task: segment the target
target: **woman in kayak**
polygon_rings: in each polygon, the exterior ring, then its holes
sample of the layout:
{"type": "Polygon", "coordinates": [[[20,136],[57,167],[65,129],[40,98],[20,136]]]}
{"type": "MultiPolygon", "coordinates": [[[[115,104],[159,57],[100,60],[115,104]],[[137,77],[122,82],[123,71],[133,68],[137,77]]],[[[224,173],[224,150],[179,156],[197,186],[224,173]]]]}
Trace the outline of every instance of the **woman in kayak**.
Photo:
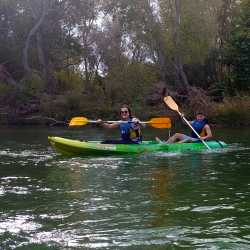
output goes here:
{"type": "MultiPolygon", "coordinates": [[[[204,113],[199,111],[199,112],[196,113],[196,119],[191,122],[191,125],[194,129],[200,136],[202,140],[207,140],[211,138],[212,137],[212,133],[210,127],[208,123],[208,121],[205,116],[204,113]]],[[[172,143],[176,142],[180,143],[189,142],[193,142],[200,141],[200,138],[192,131],[190,136],[181,133],[177,133],[175,134],[166,141],[166,143],[172,143]]],[[[158,139],[156,138],[156,140],[160,140],[158,139]]]]}
{"type": "Polygon", "coordinates": [[[101,143],[108,144],[138,144],[142,142],[141,127],[140,122],[137,118],[133,117],[132,116],[131,110],[128,105],[125,104],[121,106],[120,110],[120,114],[121,120],[110,124],[111,123],[105,123],[100,119],[96,122],[105,128],[119,128],[120,130],[121,139],[119,140],[106,140],[101,143]]]}

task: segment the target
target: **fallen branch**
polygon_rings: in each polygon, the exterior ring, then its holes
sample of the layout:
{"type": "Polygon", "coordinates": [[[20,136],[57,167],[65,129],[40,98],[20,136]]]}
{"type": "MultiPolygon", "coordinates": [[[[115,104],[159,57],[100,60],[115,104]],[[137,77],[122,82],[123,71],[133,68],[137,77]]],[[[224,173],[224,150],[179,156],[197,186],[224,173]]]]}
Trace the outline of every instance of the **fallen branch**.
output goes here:
{"type": "Polygon", "coordinates": [[[61,125],[65,125],[66,127],[67,123],[68,122],[63,121],[59,121],[55,119],[50,117],[38,116],[33,116],[31,117],[25,118],[25,120],[33,120],[37,119],[42,120],[46,120],[52,122],[49,126],[61,125]]]}

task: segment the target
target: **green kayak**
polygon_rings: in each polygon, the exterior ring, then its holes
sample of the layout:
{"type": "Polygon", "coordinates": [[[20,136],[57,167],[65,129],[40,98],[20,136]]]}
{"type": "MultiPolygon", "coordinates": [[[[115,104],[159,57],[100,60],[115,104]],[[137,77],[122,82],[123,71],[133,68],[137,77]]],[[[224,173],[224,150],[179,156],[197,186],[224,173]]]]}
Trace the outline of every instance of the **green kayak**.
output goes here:
{"type": "MultiPolygon", "coordinates": [[[[114,155],[137,154],[149,152],[169,152],[192,151],[198,151],[207,149],[205,145],[201,142],[189,143],[179,143],[167,144],[159,143],[155,141],[145,141],[140,144],[103,144],[99,141],[83,141],[68,139],[60,137],[48,137],[49,140],[53,148],[59,153],[66,156],[99,156],[114,155]]],[[[227,144],[221,141],[212,140],[214,141],[208,141],[206,142],[211,149],[226,148],[227,144]]]]}

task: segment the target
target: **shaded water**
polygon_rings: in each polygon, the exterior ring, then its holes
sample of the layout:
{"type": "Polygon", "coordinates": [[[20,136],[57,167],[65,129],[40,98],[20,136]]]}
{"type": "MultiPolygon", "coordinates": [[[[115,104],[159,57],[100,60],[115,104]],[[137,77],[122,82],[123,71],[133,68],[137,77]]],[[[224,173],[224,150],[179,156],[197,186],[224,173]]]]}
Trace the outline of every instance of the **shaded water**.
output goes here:
{"type": "MultiPolygon", "coordinates": [[[[249,129],[216,131],[219,137],[230,144],[229,149],[196,153],[168,153],[148,154],[131,157],[64,158],[56,154],[50,147],[47,141],[47,135],[56,135],[71,138],[92,139],[111,138],[114,132],[87,128],[79,130],[32,128],[0,128],[1,141],[0,146],[0,249],[205,249],[249,249],[250,245],[250,144],[248,140],[249,129]]],[[[149,130],[144,133],[147,139],[152,139],[156,134],[163,138],[165,131],[157,130],[149,130]]]]}

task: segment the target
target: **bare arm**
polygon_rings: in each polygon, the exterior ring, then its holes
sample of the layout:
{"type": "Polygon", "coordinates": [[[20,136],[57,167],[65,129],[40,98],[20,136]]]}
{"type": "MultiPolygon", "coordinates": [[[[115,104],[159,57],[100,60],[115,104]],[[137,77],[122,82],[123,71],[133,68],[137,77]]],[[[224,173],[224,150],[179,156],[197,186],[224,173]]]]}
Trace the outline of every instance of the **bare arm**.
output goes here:
{"type": "Polygon", "coordinates": [[[105,128],[115,128],[119,127],[119,122],[108,123],[103,121],[102,119],[98,119],[96,122],[96,124],[101,126],[105,128]]]}
{"type": "Polygon", "coordinates": [[[203,140],[208,139],[212,137],[212,134],[210,126],[209,126],[207,123],[204,127],[206,134],[206,136],[202,137],[203,140]]]}
{"type": "Polygon", "coordinates": [[[146,127],[146,124],[142,123],[141,122],[138,118],[134,117],[132,120],[132,127],[134,130],[138,130],[142,127],[146,127]]]}
{"type": "Polygon", "coordinates": [[[101,123],[101,126],[105,128],[118,128],[119,127],[119,123],[101,123]]]}

